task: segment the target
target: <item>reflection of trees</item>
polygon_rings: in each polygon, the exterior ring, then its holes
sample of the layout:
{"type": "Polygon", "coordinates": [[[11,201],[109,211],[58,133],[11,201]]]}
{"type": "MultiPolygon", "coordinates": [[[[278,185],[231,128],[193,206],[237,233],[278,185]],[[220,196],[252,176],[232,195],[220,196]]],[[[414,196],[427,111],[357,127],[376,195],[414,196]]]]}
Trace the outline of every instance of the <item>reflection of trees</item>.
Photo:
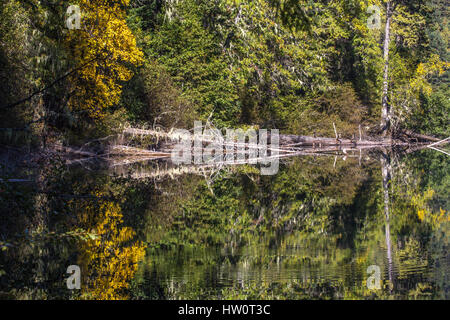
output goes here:
{"type": "Polygon", "coordinates": [[[394,281],[393,276],[393,270],[392,249],[390,235],[390,208],[389,210],[390,203],[389,194],[389,190],[391,179],[391,163],[390,156],[387,152],[383,152],[380,157],[382,170],[382,177],[384,210],[385,222],[385,238],[387,251],[388,267],[388,271],[389,283],[393,285],[394,281]]]}
{"type": "Polygon", "coordinates": [[[0,188],[0,209],[1,223],[0,236],[8,245],[4,250],[0,250],[0,269],[4,268],[4,273],[0,278],[0,296],[16,299],[49,299],[57,295],[62,299],[71,297],[71,292],[66,289],[64,282],[60,280],[65,274],[67,266],[66,262],[69,257],[70,240],[77,238],[81,233],[68,233],[55,227],[55,211],[60,211],[53,206],[53,199],[48,195],[52,190],[54,180],[57,176],[59,163],[57,159],[46,159],[44,163],[36,169],[35,176],[36,184],[8,183],[2,182],[0,188]]]}
{"type": "Polygon", "coordinates": [[[23,232],[27,228],[35,234],[44,235],[53,232],[52,238],[7,251],[0,261],[0,269],[7,271],[7,277],[0,277],[2,288],[25,288],[20,290],[8,290],[8,294],[17,297],[70,297],[75,292],[69,292],[61,278],[70,264],[80,263],[85,282],[82,298],[101,299],[124,298],[227,298],[348,298],[445,297],[448,286],[448,262],[441,254],[448,251],[448,204],[443,187],[448,185],[448,173],[439,169],[446,160],[410,156],[400,160],[387,153],[380,164],[366,163],[361,168],[356,160],[339,161],[334,168],[332,159],[306,157],[293,159],[274,177],[262,177],[250,166],[237,167],[230,174],[219,176],[209,187],[201,177],[184,175],[175,180],[152,180],[132,181],[107,177],[86,176],[80,180],[76,174],[64,180],[59,173],[44,176],[55,178],[44,186],[52,195],[40,198],[29,190],[2,189],[1,204],[9,204],[5,199],[17,199],[14,218],[7,211],[3,213],[12,227],[10,234],[23,232]],[[395,288],[384,287],[379,291],[369,291],[365,285],[367,266],[377,264],[388,271],[385,278],[395,281],[395,288]],[[96,233],[101,236],[84,243],[61,241],[61,235],[78,228],[90,231],[80,236],[96,233]],[[138,261],[143,257],[143,245],[135,239],[147,240],[150,252],[137,271],[138,261]],[[55,193],[74,194],[74,201],[56,197],[55,193]],[[434,276],[426,273],[438,262],[434,276]],[[93,198],[91,190],[105,190],[93,198]],[[431,168],[440,174],[430,174],[423,168],[431,168]],[[34,216],[35,208],[41,208],[41,214],[34,216]],[[122,199],[120,206],[113,198],[122,199]],[[55,211],[65,214],[47,215],[55,211]]]}
{"type": "Polygon", "coordinates": [[[115,299],[124,299],[128,296],[124,290],[128,288],[129,282],[133,277],[137,269],[138,263],[144,255],[144,246],[139,242],[132,242],[135,232],[131,228],[121,226],[123,222],[123,216],[120,208],[117,204],[107,201],[102,201],[94,205],[91,204],[84,206],[80,214],[81,222],[84,227],[93,231],[98,236],[81,244],[79,260],[82,272],[86,279],[86,284],[82,287],[83,293],[82,297],[90,299],[110,300],[115,299]]]}
{"type": "MultiPolygon", "coordinates": [[[[122,226],[124,220],[121,209],[116,203],[104,200],[100,194],[93,196],[68,201],[64,198],[59,198],[58,194],[68,192],[63,188],[74,188],[74,184],[65,185],[60,176],[50,178],[59,181],[56,186],[53,181],[44,181],[40,186],[44,192],[40,193],[30,188],[19,185],[9,186],[5,193],[16,194],[21,200],[14,214],[16,219],[6,220],[9,231],[6,239],[10,246],[0,252],[0,267],[5,273],[0,278],[1,287],[0,296],[18,299],[43,299],[79,297],[79,292],[68,290],[64,280],[67,276],[66,270],[69,265],[80,263],[85,281],[82,284],[82,298],[95,299],[111,299],[126,298],[128,285],[136,271],[138,261],[145,255],[142,243],[135,241],[135,232],[131,228],[122,226]],[[64,212],[64,215],[57,215],[56,212],[64,212]]],[[[2,203],[6,200],[1,198],[2,203]]]]}
{"type": "MultiPolygon", "coordinates": [[[[418,161],[422,162],[422,158],[411,157],[401,160],[395,152],[385,150],[380,155],[380,159],[382,171],[382,182],[383,208],[385,220],[385,241],[387,260],[387,274],[389,281],[389,293],[395,297],[401,295],[415,298],[420,297],[429,297],[438,293],[440,289],[436,285],[437,279],[430,280],[426,273],[433,265],[432,250],[430,240],[442,223],[448,222],[448,216],[442,208],[437,209],[437,214],[430,206],[434,191],[423,183],[428,179],[424,169],[424,165],[418,167],[418,161]]],[[[441,255],[446,251],[441,251],[441,255]]]]}
{"type": "MultiPolygon", "coordinates": [[[[325,160],[306,158],[294,159],[275,176],[268,179],[252,173],[251,168],[241,167],[230,176],[219,177],[212,186],[212,194],[200,179],[189,187],[191,196],[183,200],[177,210],[171,213],[172,219],[158,238],[149,257],[152,261],[143,272],[151,273],[157,287],[165,287],[163,297],[184,298],[212,297],[245,298],[360,298],[425,297],[429,294],[436,295],[440,290],[431,279],[423,278],[427,269],[422,263],[431,259],[427,251],[429,244],[425,241],[433,231],[428,222],[418,219],[418,211],[410,199],[420,198],[421,192],[404,182],[404,176],[415,177],[415,183],[420,182],[421,176],[410,171],[412,166],[404,161],[390,160],[391,154],[386,152],[381,159],[381,168],[373,163],[362,168],[350,160],[336,165],[325,160]],[[388,280],[380,291],[369,291],[365,284],[367,267],[373,264],[386,267],[388,280]],[[220,289],[220,279],[234,279],[232,288],[220,289]],[[395,281],[396,287],[390,286],[395,281]]],[[[422,207],[427,207],[425,199],[422,207]]]]}
{"type": "Polygon", "coordinates": [[[393,161],[391,167],[392,174],[391,181],[391,204],[390,208],[391,222],[391,233],[393,237],[392,245],[396,248],[395,253],[392,257],[395,262],[395,292],[413,298],[442,297],[446,285],[442,285],[442,275],[430,275],[429,270],[438,268],[438,265],[443,264],[444,269],[449,267],[445,257],[447,251],[442,247],[437,253],[434,248],[438,242],[441,247],[444,238],[449,236],[449,217],[445,209],[440,205],[445,205],[446,201],[441,201],[440,197],[446,197],[445,193],[435,194],[434,189],[440,190],[443,180],[448,180],[449,176],[447,172],[438,174],[442,167],[447,167],[445,158],[439,158],[440,166],[432,165],[430,158],[429,151],[422,151],[422,153],[411,155],[407,158],[393,161]],[[447,234],[442,239],[439,234],[447,234]]]}
{"type": "MultiPolygon", "coordinates": [[[[215,274],[225,277],[238,273],[242,283],[259,280],[269,285],[277,273],[276,269],[295,268],[308,264],[311,274],[304,273],[305,283],[309,282],[310,294],[344,296],[343,290],[314,276],[314,269],[326,263],[332,263],[334,271],[339,274],[346,261],[351,260],[351,251],[347,249],[338,249],[339,243],[344,236],[346,220],[351,218],[348,210],[368,175],[354,162],[339,163],[337,169],[325,159],[297,158],[276,176],[271,178],[264,178],[255,173],[248,167],[241,167],[231,176],[219,177],[212,187],[212,194],[200,180],[192,197],[182,204],[182,210],[175,213],[172,224],[167,227],[166,235],[155,246],[163,248],[152,252],[152,267],[158,264],[165,273],[181,274],[185,270],[204,270],[189,276],[189,281],[169,286],[181,295],[179,285],[184,286],[182,297],[196,297],[193,293],[189,294],[186,286],[208,287],[208,283],[216,281],[209,276],[215,274]],[[180,257],[178,246],[183,246],[186,256],[180,257]],[[204,258],[195,257],[197,252],[204,252],[204,258]],[[317,166],[311,165],[310,161],[318,161],[317,166]],[[177,258],[181,265],[172,263],[177,258]],[[254,269],[259,270],[256,279],[254,269]],[[195,251],[188,253],[191,246],[195,251]]],[[[340,280],[341,287],[346,280],[340,280]]]]}

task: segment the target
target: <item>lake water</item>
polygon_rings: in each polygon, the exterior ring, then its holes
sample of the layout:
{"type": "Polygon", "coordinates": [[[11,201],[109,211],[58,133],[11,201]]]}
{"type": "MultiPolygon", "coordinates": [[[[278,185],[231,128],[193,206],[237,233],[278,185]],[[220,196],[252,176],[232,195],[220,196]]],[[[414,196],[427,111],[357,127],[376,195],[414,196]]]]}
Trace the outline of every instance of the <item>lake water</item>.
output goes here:
{"type": "Polygon", "coordinates": [[[1,216],[0,241],[0,298],[7,299],[450,299],[449,213],[450,157],[429,149],[407,154],[403,152],[371,151],[361,153],[283,158],[277,175],[261,176],[259,166],[245,165],[205,169],[176,167],[165,161],[150,161],[70,162],[53,156],[48,160],[33,161],[34,165],[10,164],[16,155],[4,156],[0,186],[1,216]],[[67,273],[68,266],[78,266],[80,271],[79,289],[77,289],[77,273],[67,273]]]}

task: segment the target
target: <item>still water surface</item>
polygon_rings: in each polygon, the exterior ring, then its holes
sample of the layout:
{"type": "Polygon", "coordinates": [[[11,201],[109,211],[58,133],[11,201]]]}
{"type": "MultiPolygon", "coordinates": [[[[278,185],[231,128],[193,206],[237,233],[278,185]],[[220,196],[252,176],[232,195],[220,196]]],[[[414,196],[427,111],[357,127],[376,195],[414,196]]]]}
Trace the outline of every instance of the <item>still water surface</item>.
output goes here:
{"type": "Polygon", "coordinates": [[[444,299],[450,299],[449,210],[450,165],[448,156],[428,149],[408,154],[382,151],[343,156],[328,155],[312,157],[307,156],[284,159],[276,176],[261,176],[257,166],[244,165],[212,170],[180,170],[166,162],[73,163],[69,165],[57,157],[29,166],[10,166],[4,157],[0,195],[2,216],[0,235],[0,297],[4,299],[444,299]],[[80,289],[68,290],[66,280],[70,276],[66,271],[69,265],[79,265],[81,270],[80,289]],[[21,178],[32,182],[6,182],[12,178],[21,178]],[[381,273],[367,272],[370,265],[381,273]]]}

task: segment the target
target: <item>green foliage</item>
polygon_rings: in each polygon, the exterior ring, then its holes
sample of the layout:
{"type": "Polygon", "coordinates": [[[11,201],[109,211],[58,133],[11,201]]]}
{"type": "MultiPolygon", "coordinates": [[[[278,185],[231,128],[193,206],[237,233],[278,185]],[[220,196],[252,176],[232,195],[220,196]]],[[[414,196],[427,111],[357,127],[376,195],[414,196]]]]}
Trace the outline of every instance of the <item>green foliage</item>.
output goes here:
{"type": "Polygon", "coordinates": [[[171,77],[162,66],[155,62],[147,62],[140,72],[128,85],[122,98],[122,103],[127,109],[129,113],[131,121],[149,123],[167,128],[175,127],[178,128],[188,127],[194,122],[196,114],[195,108],[189,98],[183,96],[179,89],[175,86],[171,77]]]}
{"type": "MultiPolygon", "coordinates": [[[[391,180],[389,190],[382,189],[379,165],[372,163],[358,164],[349,153],[347,161],[307,157],[285,162],[275,177],[261,177],[256,169],[245,165],[207,180],[187,174],[177,180],[136,181],[92,173],[68,172],[64,164],[52,154],[29,173],[36,177],[37,185],[9,183],[12,173],[2,174],[0,182],[1,233],[0,270],[1,296],[17,298],[80,297],[67,291],[60,279],[66,267],[85,253],[84,264],[92,269],[88,279],[96,288],[84,297],[265,299],[448,298],[448,264],[432,265],[448,251],[449,176],[447,158],[430,150],[397,163],[398,174],[391,180]],[[367,266],[375,263],[386,267],[380,292],[369,291],[363,283],[367,266]],[[392,247],[392,262],[396,269],[396,287],[392,290],[385,250],[392,247]],[[390,219],[385,219],[383,196],[387,190],[390,198],[390,219]],[[242,286],[220,282],[238,276],[242,286]],[[148,245],[145,260],[138,262],[144,253],[140,240],[148,245]],[[390,226],[391,242],[387,241],[385,227],[390,226]],[[109,282],[107,276],[118,274],[117,282],[109,282]],[[437,272],[428,280],[429,268],[437,272]],[[97,211],[99,202],[108,206],[97,211]],[[83,215],[92,222],[80,221],[83,215]]],[[[269,127],[296,134],[334,136],[333,123],[343,137],[353,137],[361,124],[364,129],[378,122],[381,100],[384,29],[374,30],[367,27],[369,5],[385,6],[386,1],[232,0],[134,0],[129,7],[105,6],[103,1],[77,1],[88,6],[101,3],[103,32],[94,26],[95,8],[88,13],[94,32],[67,31],[63,19],[69,1],[4,0],[0,5],[0,131],[8,144],[59,142],[84,146],[86,141],[118,133],[129,122],[147,127],[192,128],[193,121],[211,119],[217,127],[269,127]],[[70,73],[93,55],[102,54],[104,63],[70,73]],[[103,41],[117,44],[105,52],[102,47],[103,41]],[[112,7],[118,19],[109,20],[112,7]],[[103,118],[93,122],[92,111],[103,118]],[[22,104],[7,106],[28,97],[22,104]],[[76,97],[76,108],[68,107],[76,97]]],[[[449,135],[448,7],[443,0],[397,1],[393,17],[388,88],[397,126],[444,137],[449,135]]]]}
{"type": "MultiPolygon", "coordinates": [[[[116,8],[121,14],[120,27],[127,31],[124,43],[117,32],[96,32],[93,39],[65,29],[64,18],[67,1],[27,2],[9,0],[2,3],[0,14],[2,18],[0,60],[2,81],[0,88],[0,97],[3,105],[16,102],[43,88],[43,92],[9,110],[3,109],[0,118],[5,133],[30,132],[40,139],[75,143],[107,133],[129,121],[150,126],[175,127],[192,127],[192,120],[212,119],[217,127],[233,127],[251,125],[281,129],[285,132],[333,136],[332,122],[336,124],[339,132],[346,136],[354,135],[358,125],[373,126],[378,120],[380,112],[383,65],[382,52],[383,30],[368,29],[369,5],[385,6],[381,1],[348,1],[234,0],[130,1],[128,11],[116,8]],[[108,65],[87,66],[73,77],[64,76],[76,68],[101,41],[131,44],[119,49],[121,58],[108,65]],[[102,76],[96,80],[97,96],[81,82],[102,68],[102,76]],[[105,121],[92,121],[89,115],[96,109],[105,121]],[[145,63],[139,68],[140,51],[144,53],[145,63]],[[78,60],[70,58],[76,52],[78,60]]],[[[390,66],[390,100],[393,107],[396,125],[431,134],[446,134],[446,118],[441,116],[449,109],[446,97],[448,90],[448,26],[445,3],[437,0],[398,2],[393,14],[390,66]]],[[[24,141],[30,138],[15,139],[9,141],[24,141]]]]}
{"type": "Polygon", "coordinates": [[[291,120],[289,126],[295,132],[306,135],[312,132],[319,136],[326,136],[331,137],[335,135],[333,127],[334,122],[338,131],[342,136],[347,138],[358,137],[359,125],[367,122],[368,109],[359,99],[353,87],[349,84],[345,84],[336,87],[316,97],[301,102],[298,108],[304,110],[291,120]]]}

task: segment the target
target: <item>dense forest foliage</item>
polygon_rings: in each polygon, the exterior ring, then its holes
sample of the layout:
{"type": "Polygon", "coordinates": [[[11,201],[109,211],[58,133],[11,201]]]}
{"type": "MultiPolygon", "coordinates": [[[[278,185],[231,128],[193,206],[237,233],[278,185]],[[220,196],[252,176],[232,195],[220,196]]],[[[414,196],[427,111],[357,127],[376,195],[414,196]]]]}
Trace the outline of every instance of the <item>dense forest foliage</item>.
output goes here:
{"type": "Polygon", "coordinates": [[[382,109],[385,62],[383,58],[387,15],[390,19],[387,86],[392,128],[409,128],[419,132],[440,136],[448,135],[449,111],[448,68],[448,7],[443,0],[388,1],[370,0],[365,1],[221,0],[129,0],[27,1],[2,0],[0,6],[0,125],[3,142],[16,144],[43,145],[50,143],[76,144],[86,140],[116,132],[126,124],[150,127],[192,127],[193,121],[210,119],[218,127],[245,127],[250,125],[268,128],[277,128],[289,133],[334,136],[333,121],[345,137],[356,133],[360,124],[369,132],[378,132],[382,109]],[[67,9],[76,3],[81,11],[80,28],[69,28],[73,12],[67,9]],[[380,9],[380,22],[373,7],[380,9]]]}
{"type": "Polygon", "coordinates": [[[448,39],[448,2],[444,0],[77,0],[0,0],[0,144],[10,146],[0,156],[0,299],[428,299],[449,299],[449,160],[442,150],[416,150],[414,146],[332,151],[312,155],[283,158],[278,174],[264,177],[254,165],[222,167],[211,173],[183,171],[168,162],[127,159],[119,165],[109,158],[68,159],[49,145],[84,146],[122,132],[125,127],[156,129],[192,128],[195,120],[209,121],[218,128],[277,128],[283,133],[334,137],[334,126],[343,137],[350,137],[362,128],[364,135],[394,134],[401,129],[442,138],[448,137],[450,105],[448,39]],[[82,289],[69,291],[65,281],[69,264],[82,268],[82,289]],[[367,267],[375,264],[382,267],[382,287],[376,291],[366,287],[367,267]],[[23,153],[22,147],[45,150],[41,153],[23,153]],[[81,12],[79,29],[75,17],[77,8],[81,12]]]}

